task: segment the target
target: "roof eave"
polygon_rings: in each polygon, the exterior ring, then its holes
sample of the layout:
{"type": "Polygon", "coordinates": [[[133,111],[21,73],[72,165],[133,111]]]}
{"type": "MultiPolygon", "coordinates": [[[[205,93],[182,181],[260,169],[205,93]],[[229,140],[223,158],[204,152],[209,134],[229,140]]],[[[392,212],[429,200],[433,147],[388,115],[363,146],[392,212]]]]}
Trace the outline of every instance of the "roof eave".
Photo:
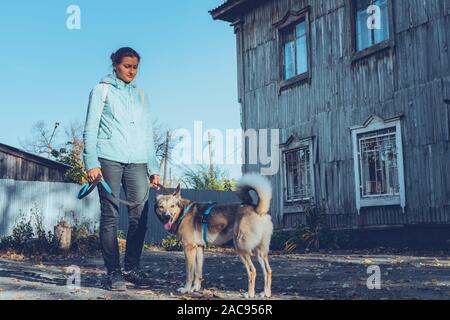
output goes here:
{"type": "Polygon", "coordinates": [[[251,9],[265,2],[265,0],[229,0],[215,9],[209,11],[209,12],[214,20],[220,20],[232,23],[239,19],[241,15],[247,12],[251,9]]]}
{"type": "Polygon", "coordinates": [[[72,166],[56,161],[39,156],[25,151],[11,146],[0,143],[0,151],[1,151],[8,154],[28,160],[47,167],[53,168],[57,167],[61,169],[67,170],[72,168],[72,166]]]}

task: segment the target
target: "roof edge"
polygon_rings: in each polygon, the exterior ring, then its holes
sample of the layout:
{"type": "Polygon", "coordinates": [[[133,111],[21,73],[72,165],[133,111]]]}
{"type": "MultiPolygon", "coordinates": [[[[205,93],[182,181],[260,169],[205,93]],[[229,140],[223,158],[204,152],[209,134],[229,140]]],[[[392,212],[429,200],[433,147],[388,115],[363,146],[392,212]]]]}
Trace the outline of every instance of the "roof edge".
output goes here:
{"type": "Polygon", "coordinates": [[[45,158],[29,152],[7,145],[0,143],[0,151],[34,162],[40,164],[47,166],[51,166],[53,167],[55,166],[60,167],[64,169],[68,169],[72,168],[71,166],[60,162],[45,158]]]}
{"type": "Polygon", "coordinates": [[[247,12],[247,11],[260,5],[266,2],[268,0],[228,0],[221,5],[209,11],[210,14],[214,20],[221,20],[232,23],[243,13],[247,12]]]}

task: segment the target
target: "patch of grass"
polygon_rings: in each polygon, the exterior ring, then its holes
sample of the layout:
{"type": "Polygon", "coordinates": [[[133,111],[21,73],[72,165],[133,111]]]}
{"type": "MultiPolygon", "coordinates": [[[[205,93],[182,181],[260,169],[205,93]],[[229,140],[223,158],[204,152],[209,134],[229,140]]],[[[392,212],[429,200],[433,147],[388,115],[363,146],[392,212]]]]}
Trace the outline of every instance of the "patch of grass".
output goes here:
{"type": "MultiPolygon", "coordinates": [[[[177,238],[177,237],[171,234],[170,234],[161,241],[160,246],[162,250],[169,251],[183,251],[183,248],[181,243],[177,238]]],[[[219,252],[221,251],[226,252],[225,248],[221,249],[221,248],[209,243],[205,246],[205,250],[207,250],[215,252],[219,252]]]]}

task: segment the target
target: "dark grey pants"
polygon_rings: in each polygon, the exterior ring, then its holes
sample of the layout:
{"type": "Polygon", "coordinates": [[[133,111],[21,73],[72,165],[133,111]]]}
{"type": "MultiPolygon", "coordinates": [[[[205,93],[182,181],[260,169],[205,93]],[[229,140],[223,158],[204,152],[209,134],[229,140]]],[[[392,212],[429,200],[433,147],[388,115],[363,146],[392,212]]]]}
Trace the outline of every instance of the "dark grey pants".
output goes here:
{"type": "MultiPolygon", "coordinates": [[[[113,194],[120,196],[121,182],[125,192],[127,201],[134,203],[139,203],[145,198],[149,190],[149,184],[147,174],[147,164],[126,164],[99,158],[103,177],[112,190],[113,194]]],[[[101,209],[100,228],[100,236],[101,248],[104,260],[108,273],[121,269],[120,264],[120,257],[117,237],[119,210],[119,203],[113,198],[101,187],[98,187],[99,192],[101,209]]],[[[147,229],[148,209],[148,200],[144,203],[130,207],[128,205],[128,229],[126,243],[126,248],[124,266],[126,271],[139,268],[144,241],[147,229]]]]}

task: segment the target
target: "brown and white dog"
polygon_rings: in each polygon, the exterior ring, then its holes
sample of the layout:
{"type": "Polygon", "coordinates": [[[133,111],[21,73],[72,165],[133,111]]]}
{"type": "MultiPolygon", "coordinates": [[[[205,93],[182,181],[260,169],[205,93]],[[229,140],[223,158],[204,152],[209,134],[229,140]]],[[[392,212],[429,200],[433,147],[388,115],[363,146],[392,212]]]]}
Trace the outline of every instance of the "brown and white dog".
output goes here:
{"type": "MultiPolygon", "coordinates": [[[[271,297],[271,283],[272,273],[268,258],[269,247],[273,229],[273,224],[269,213],[272,189],[268,179],[258,174],[247,174],[240,179],[237,185],[237,194],[243,203],[223,204],[215,204],[208,217],[206,239],[208,243],[219,246],[233,239],[236,251],[245,265],[248,275],[248,297],[253,298],[255,294],[255,287],[256,269],[250,257],[256,256],[262,268],[265,280],[264,291],[260,296],[271,297]],[[251,189],[255,191],[258,196],[258,203],[254,206],[250,193],[251,189]]],[[[177,291],[184,293],[195,291],[199,291],[201,287],[205,243],[203,232],[202,213],[208,208],[208,204],[195,202],[182,198],[179,184],[174,194],[157,196],[155,206],[155,212],[167,231],[175,234],[183,245],[186,261],[186,285],[177,291]]]]}

